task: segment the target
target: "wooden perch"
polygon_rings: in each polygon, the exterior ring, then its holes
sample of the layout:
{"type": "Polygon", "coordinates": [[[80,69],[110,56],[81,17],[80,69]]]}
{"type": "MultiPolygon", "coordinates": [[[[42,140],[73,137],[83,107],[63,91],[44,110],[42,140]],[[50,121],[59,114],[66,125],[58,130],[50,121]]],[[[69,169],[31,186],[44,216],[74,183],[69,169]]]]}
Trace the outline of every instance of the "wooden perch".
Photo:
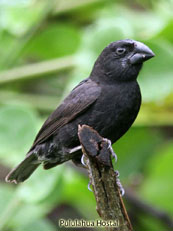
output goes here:
{"type": "Polygon", "coordinates": [[[108,231],[132,231],[132,227],[127,213],[116,181],[116,174],[114,171],[111,159],[111,153],[109,147],[108,142],[103,138],[92,128],[86,125],[83,125],[78,127],[78,134],[82,148],[84,156],[85,156],[84,161],[88,170],[90,181],[92,185],[97,205],[97,211],[102,220],[107,221],[117,221],[117,226],[107,226],[106,229],[108,231]]]}

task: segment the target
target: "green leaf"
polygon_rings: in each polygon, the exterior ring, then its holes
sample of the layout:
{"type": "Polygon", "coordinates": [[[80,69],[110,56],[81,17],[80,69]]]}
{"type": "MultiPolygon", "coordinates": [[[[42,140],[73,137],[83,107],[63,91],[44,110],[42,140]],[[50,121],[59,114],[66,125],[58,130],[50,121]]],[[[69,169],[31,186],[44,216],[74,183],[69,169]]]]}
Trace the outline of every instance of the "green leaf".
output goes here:
{"type": "MultiPolygon", "coordinates": [[[[35,225],[35,229],[40,230],[44,223],[45,228],[51,227],[47,230],[54,230],[54,228],[50,223],[49,221],[39,219],[49,212],[50,207],[46,206],[45,205],[41,203],[37,204],[30,201],[30,203],[24,203],[26,202],[22,200],[22,197],[19,192],[20,192],[19,188],[18,187],[15,191],[13,186],[11,185],[7,185],[1,184],[0,191],[0,228],[4,227],[3,228],[4,231],[7,226],[11,230],[28,230],[35,225]]],[[[21,187],[23,186],[18,186],[21,187]]]]}
{"type": "Polygon", "coordinates": [[[173,152],[173,144],[168,144],[163,146],[162,149],[157,152],[148,162],[148,166],[146,169],[147,175],[145,180],[140,190],[140,192],[144,198],[150,202],[150,203],[167,210],[168,211],[173,212],[172,202],[171,204],[172,198],[173,187],[172,178],[172,174],[173,152]]]}
{"type": "Polygon", "coordinates": [[[163,29],[162,32],[161,30],[159,34],[158,32],[157,38],[167,39],[170,43],[173,43],[173,35],[172,31],[173,25],[173,19],[171,19],[163,29]]]}
{"type": "Polygon", "coordinates": [[[64,176],[64,191],[62,196],[62,201],[64,201],[76,208],[86,219],[93,219],[98,217],[96,212],[95,207],[96,206],[94,196],[92,192],[88,190],[87,185],[88,187],[88,178],[87,178],[83,176],[78,172],[74,171],[75,170],[69,167],[67,167],[64,176]]]}
{"type": "Polygon", "coordinates": [[[13,197],[14,192],[14,188],[10,185],[0,184],[0,215],[1,213],[0,218],[1,220],[1,216],[3,212],[10,202],[12,197],[13,197]]]}
{"type": "Polygon", "coordinates": [[[172,79],[173,73],[172,67],[173,53],[173,46],[172,46],[164,41],[160,40],[155,40],[151,41],[145,42],[154,52],[156,55],[153,59],[149,60],[146,64],[144,62],[144,66],[142,71],[139,75],[138,79],[141,87],[142,93],[143,101],[147,102],[150,101],[155,101],[161,103],[162,103],[167,96],[173,91],[173,77],[172,79]]]}
{"type": "Polygon", "coordinates": [[[7,56],[6,55],[9,51],[16,41],[17,39],[9,33],[8,32],[4,30],[0,30],[0,48],[1,58],[0,63],[3,62],[3,58],[7,56]]]}
{"type": "Polygon", "coordinates": [[[161,140],[161,135],[157,132],[153,131],[150,129],[146,128],[132,127],[124,136],[113,145],[114,150],[118,157],[118,160],[116,164],[115,163],[115,168],[119,170],[121,175],[121,178],[123,178],[127,180],[128,178],[129,177],[141,172],[146,164],[146,162],[151,156],[158,144],[160,144],[161,140]]]}
{"type": "Polygon", "coordinates": [[[0,108],[0,158],[8,164],[11,163],[18,163],[18,162],[27,152],[29,148],[32,143],[38,129],[39,123],[40,122],[35,112],[31,109],[26,107],[20,106],[12,106],[8,105],[10,106],[4,106],[0,108]]]}
{"type": "Polygon", "coordinates": [[[139,213],[138,215],[137,213],[137,221],[138,219],[137,226],[132,228],[134,228],[134,230],[147,231],[145,230],[154,231],[161,231],[165,230],[165,226],[161,221],[150,216],[147,216],[147,214],[143,214],[139,213]]]}
{"type": "Polygon", "coordinates": [[[33,221],[32,222],[31,220],[29,224],[20,226],[21,227],[17,227],[17,231],[24,231],[22,230],[29,231],[34,231],[32,230],[39,231],[57,231],[57,229],[49,220],[45,219],[41,219],[33,221]]]}
{"type": "Polygon", "coordinates": [[[63,187],[63,183],[61,186],[60,184],[58,189],[56,186],[59,181],[61,181],[64,167],[65,166],[61,165],[56,168],[53,168],[48,171],[43,170],[41,165],[38,169],[37,169],[31,177],[19,187],[18,192],[18,196],[23,200],[26,202],[37,202],[45,200],[46,198],[50,196],[55,187],[56,187],[56,195],[57,198],[61,197],[62,192],[61,187],[63,187]]]}
{"type": "Polygon", "coordinates": [[[21,1],[15,1],[15,3],[10,5],[8,1],[7,0],[5,5],[4,3],[1,7],[1,10],[0,25],[2,25],[2,27],[11,33],[18,36],[24,34],[38,18],[40,9],[38,8],[40,8],[39,4],[35,4],[33,5],[30,0],[26,1],[28,2],[25,1],[25,3],[21,1]]]}
{"type": "MultiPolygon", "coordinates": [[[[10,219],[8,226],[14,229],[14,230],[18,230],[18,228],[27,226],[28,227],[30,226],[30,222],[31,223],[37,222],[37,220],[44,216],[48,211],[47,210],[42,204],[35,204],[29,203],[31,204],[25,203],[21,203],[18,207],[15,212],[10,219]]],[[[25,230],[24,228],[23,230],[25,230]]]]}
{"type": "Polygon", "coordinates": [[[60,57],[62,56],[69,55],[75,52],[79,45],[80,41],[80,36],[77,28],[72,25],[68,24],[64,24],[56,23],[58,24],[53,23],[55,24],[51,24],[34,37],[28,45],[27,49],[24,53],[25,55],[39,59],[43,59],[47,60],[48,59],[60,57]]]}

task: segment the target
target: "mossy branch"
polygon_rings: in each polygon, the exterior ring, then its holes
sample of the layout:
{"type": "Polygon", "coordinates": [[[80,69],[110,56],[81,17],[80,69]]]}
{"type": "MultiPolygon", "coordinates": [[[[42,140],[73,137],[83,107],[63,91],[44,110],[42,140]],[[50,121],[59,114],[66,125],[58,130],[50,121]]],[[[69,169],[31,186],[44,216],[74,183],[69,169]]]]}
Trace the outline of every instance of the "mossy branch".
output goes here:
{"type": "Polygon", "coordinates": [[[81,145],[82,145],[83,153],[85,157],[85,161],[87,168],[89,176],[93,189],[97,205],[97,211],[100,217],[105,220],[117,221],[118,226],[106,227],[106,230],[111,231],[132,231],[132,227],[129,219],[121,196],[119,190],[118,186],[116,182],[116,174],[114,171],[111,160],[109,147],[107,141],[100,136],[96,131],[87,125],[82,125],[84,126],[79,126],[78,133],[81,145]]]}

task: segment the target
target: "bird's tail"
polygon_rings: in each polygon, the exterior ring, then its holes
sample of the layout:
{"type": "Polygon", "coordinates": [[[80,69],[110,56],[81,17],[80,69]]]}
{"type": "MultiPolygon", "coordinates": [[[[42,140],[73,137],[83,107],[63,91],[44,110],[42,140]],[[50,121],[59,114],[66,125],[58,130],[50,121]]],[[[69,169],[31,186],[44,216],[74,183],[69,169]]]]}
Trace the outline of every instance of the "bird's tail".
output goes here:
{"type": "Polygon", "coordinates": [[[5,179],[7,183],[8,182],[13,182],[17,184],[17,183],[25,181],[36,169],[40,164],[38,161],[38,159],[35,153],[32,152],[28,154],[27,155],[23,161],[8,174],[5,179]]]}

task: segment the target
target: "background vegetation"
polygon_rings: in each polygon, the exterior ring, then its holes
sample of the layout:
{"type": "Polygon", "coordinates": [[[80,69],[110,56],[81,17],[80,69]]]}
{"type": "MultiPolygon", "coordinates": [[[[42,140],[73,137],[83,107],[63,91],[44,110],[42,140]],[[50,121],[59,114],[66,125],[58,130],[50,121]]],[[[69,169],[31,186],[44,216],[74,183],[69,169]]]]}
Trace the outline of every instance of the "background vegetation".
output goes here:
{"type": "Polygon", "coordinates": [[[155,58],[147,62],[140,75],[139,80],[143,97],[143,104],[139,115],[134,125],[126,135],[114,145],[114,149],[118,156],[118,164],[114,167],[120,171],[122,184],[127,187],[126,204],[135,230],[146,231],[157,231],[170,230],[170,218],[173,213],[172,195],[173,191],[173,174],[172,170],[173,156],[173,44],[173,0],[160,0],[156,1],[148,0],[123,1],[103,0],[42,0],[0,0],[0,7],[0,156],[0,231],[7,231],[46,231],[65,230],[58,228],[58,218],[82,218],[87,220],[98,218],[95,209],[95,201],[92,193],[87,190],[88,179],[82,170],[69,163],[63,165],[45,172],[40,167],[27,182],[17,185],[5,184],[4,179],[9,170],[22,160],[25,154],[31,145],[36,134],[45,119],[71,89],[81,80],[89,75],[94,61],[98,54],[108,43],[119,39],[130,38],[141,41],[148,45],[156,54],[155,58]],[[129,189],[135,200],[129,198],[129,189]],[[151,206],[145,209],[146,203],[151,206]],[[136,196],[141,200],[136,202],[136,196]]]}

